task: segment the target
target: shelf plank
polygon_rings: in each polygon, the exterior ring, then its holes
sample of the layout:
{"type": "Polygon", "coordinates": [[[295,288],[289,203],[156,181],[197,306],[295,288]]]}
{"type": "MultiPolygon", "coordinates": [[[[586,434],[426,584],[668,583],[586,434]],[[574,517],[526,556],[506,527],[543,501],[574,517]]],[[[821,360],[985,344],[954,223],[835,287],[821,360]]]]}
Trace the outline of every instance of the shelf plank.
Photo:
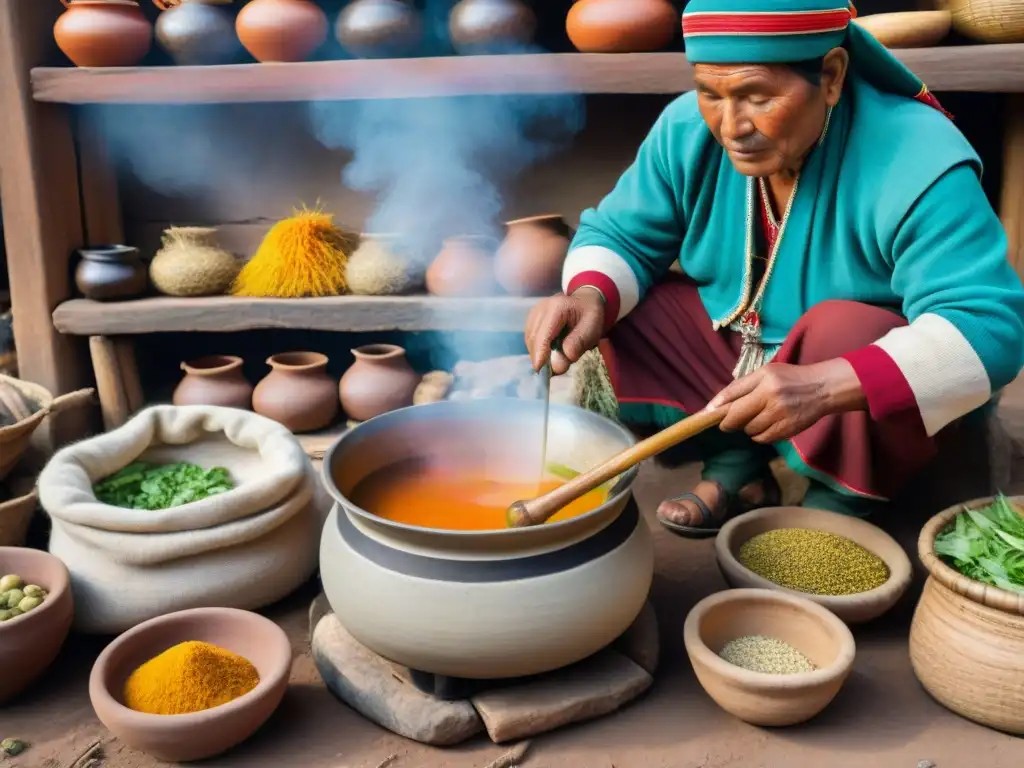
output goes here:
{"type": "Polygon", "coordinates": [[[116,336],[171,332],[233,332],[267,328],[345,332],[404,331],[458,331],[521,332],[530,309],[538,299],[501,296],[482,299],[450,299],[428,296],[376,297],[351,296],[297,299],[255,299],[218,296],[201,298],[158,297],[119,302],[96,302],[84,299],[74,299],[59,305],[53,313],[53,325],[63,334],[116,336]]]}
{"type": "MultiPolygon", "coordinates": [[[[693,88],[692,76],[683,53],[603,54],[570,53],[375,60],[353,60],[280,64],[252,64],[188,67],[74,68],[35,67],[30,76],[36,101],[76,104],[94,103],[175,104],[318,101],[331,100],[416,98],[492,94],[612,93],[617,94],[678,94],[693,88]]],[[[1024,92],[1024,44],[1008,44],[909,49],[894,52],[935,91],[1024,92]]]]}

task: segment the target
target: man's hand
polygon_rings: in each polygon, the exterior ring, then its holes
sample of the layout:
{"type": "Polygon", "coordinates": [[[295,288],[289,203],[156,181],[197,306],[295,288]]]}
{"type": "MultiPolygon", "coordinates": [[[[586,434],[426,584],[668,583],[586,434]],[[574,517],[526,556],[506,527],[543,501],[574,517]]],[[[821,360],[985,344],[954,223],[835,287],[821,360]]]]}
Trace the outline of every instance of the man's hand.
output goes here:
{"type": "Polygon", "coordinates": [[[534,306],[526,320],[525,339],[534,369],[538,371],[550,360],[553,374],[560,375],[567,371],[571,363],[576,362],[582,354],[597,346],[604,330],[605,308],[603,296],[595,288],[583,287],[570,296],[560,294],[544,299],[534,306]],[[569,332],[561,344],[561,351],[552,352],[552,345],[564,328],[569,332]]]}
{"type": "Polygon", "coordinates": [[[727,386],[708,405],[709,410],[728,406],[728,411],[720,426],[725,431],[744,431],[757,443],[768,444],[791,438],[808,428],[826,415],[866,409],[866,401],[857,375],[847,360],[837,359],[809,365],[769,364],[727,386]]]}

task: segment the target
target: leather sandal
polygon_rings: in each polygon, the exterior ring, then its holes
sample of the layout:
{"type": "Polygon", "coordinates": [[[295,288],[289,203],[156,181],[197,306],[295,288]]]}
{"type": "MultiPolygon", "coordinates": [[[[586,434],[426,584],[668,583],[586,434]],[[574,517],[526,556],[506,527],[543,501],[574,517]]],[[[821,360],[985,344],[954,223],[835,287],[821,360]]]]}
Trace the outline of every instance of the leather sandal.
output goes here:
{"type": "Polygon", "coordinates": [[[662,525],[674,533],[686,538],[697,539],[709,538],[717,535],[723,524],[734,517],[757,508],[777,506],[781,504],[781,490],[774,476],[770,472],[764,477],[751,482],[764,482],[764,500],[755,504],[742,500],[738,494],[729,494],[719,481],[712,481],[719,491],[719,501],[714,510],[693,492],[685,493],[665,500],[672,502],[691,501],[701,513],[701,523],[695,526],[679,524],[658,514],[657,518],[662,525]]]}

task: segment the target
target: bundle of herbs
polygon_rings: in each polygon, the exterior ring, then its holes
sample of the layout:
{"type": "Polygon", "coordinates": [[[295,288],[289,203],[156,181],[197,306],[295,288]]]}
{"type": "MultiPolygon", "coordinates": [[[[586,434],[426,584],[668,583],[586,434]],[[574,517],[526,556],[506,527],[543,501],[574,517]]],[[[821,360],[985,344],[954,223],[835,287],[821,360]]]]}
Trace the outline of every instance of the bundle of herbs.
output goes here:
{"type": "Polygon", "coordinates": [[[965,508],[935,539],[934,551],[961,573],[977,581],[1017,593],[1024,593],[1024,511],[1001,494],[990,506],[975,510],[965,508]]]}
{"type": "Polygon", "coordinates": [[[185,462],[163,465],[156,465],[143,462],[134,462],[92,486],[98,501],[118,507],[145,510],[161,510],[179,506],[232,490],[234,486],[226,468],[217,467],[207,470],[197,465],[185,462]]]}

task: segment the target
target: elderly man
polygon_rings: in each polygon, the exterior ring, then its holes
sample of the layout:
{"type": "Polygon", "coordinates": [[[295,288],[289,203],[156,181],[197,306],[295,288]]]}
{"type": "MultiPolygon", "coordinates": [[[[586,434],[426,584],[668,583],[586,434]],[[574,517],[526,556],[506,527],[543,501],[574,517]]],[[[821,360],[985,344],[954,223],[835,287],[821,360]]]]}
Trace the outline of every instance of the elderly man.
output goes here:
{"type": "Polygon", "coordinates": [[[666,527],[687,536],[712,535],[728,517],[750,508],[777,503],[779,492],[767,463],[778,455],[812,482],[805,504],[850,514],[867,515],[936,454],[936,437],[944,427],[986,404],[1024,365],[1024,288],[1007,262],[1007,238],[981,187],[979,158],[923,83],[851,19],[855,13],[839,0],[691,0],[683,13],[684,38],[697,89],[668,105],[611,193],[584,215],[564,268],[563,293],[540,302],[527,322],[526,339],[535,367],[551,359],[556,374],[598,344],[624,422],[649,432],[707,407],[728,409],[720,432],[705,433],[698,441],[704,480],[691,492],[663,502],[657,514],[666,527]],[[566,332],[560,352],[551,353],[551,343],[566,332]],[[677,261],[685,277],[668,273],[677,261]]]}

